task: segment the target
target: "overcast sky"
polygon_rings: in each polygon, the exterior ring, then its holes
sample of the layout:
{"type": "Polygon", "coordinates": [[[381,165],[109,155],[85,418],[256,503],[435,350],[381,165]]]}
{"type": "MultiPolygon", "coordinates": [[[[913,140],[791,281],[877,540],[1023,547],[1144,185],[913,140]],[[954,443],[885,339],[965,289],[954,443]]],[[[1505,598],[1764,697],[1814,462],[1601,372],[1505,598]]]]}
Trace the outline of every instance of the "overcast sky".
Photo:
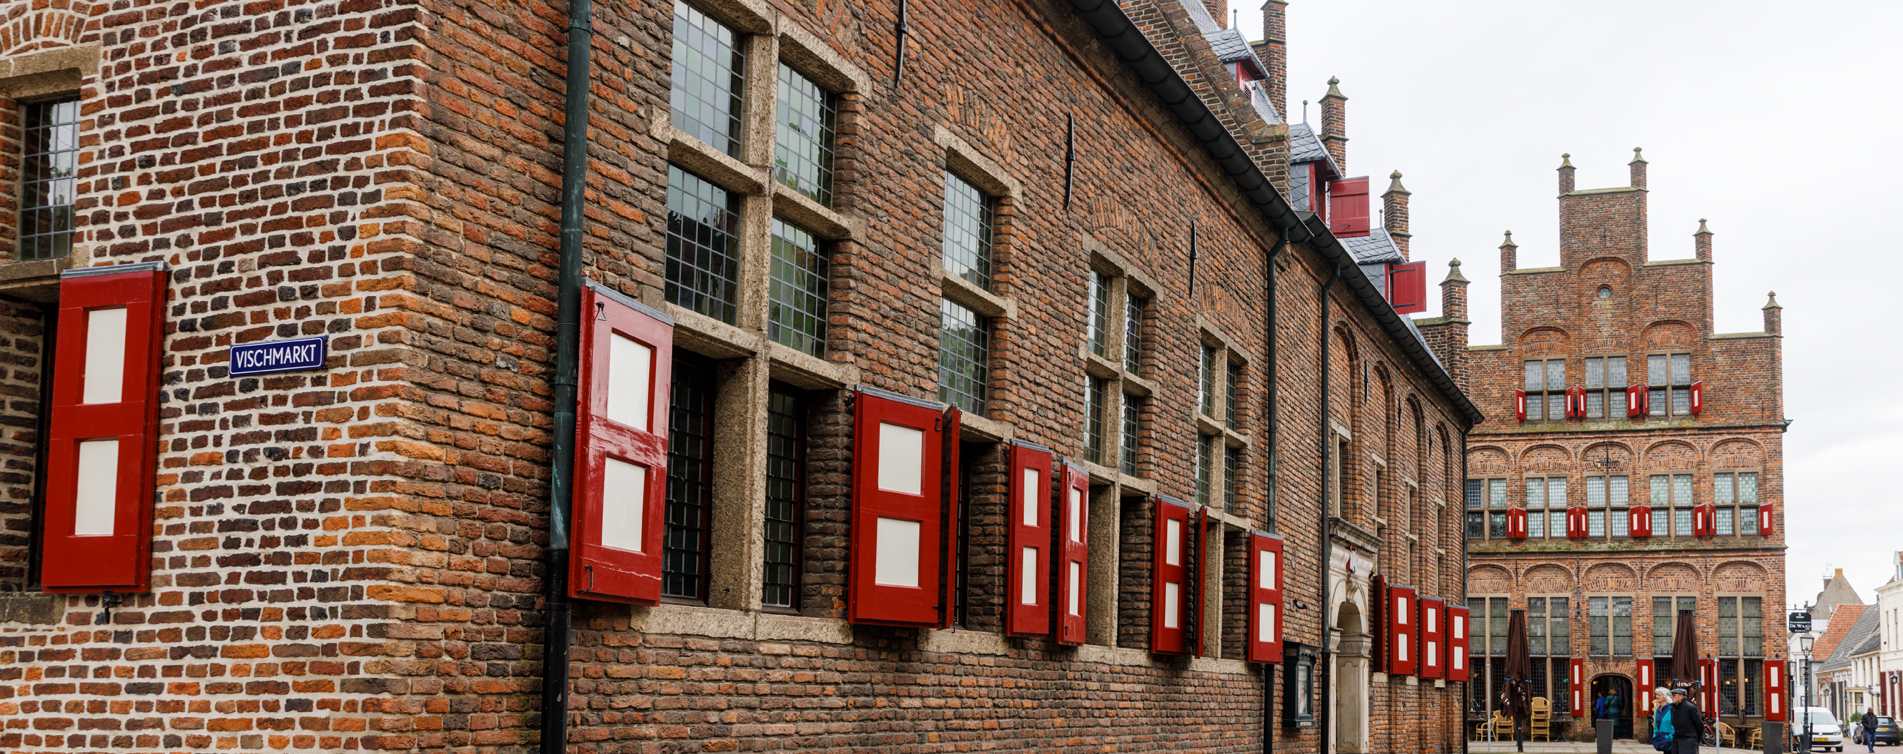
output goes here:
{"type": "MultiPolygon", "coordinates": [[[[1350,173],[1370,175],[1376,195],[1397,167],[1410,191],[1414,258],[1430,261],[1430,285],[1444,277],[1448,259],[1458,256],[1469,279],[1473,343],[1500,343],[1498,253],[1502,230],[1513,229],[1521,267],[1557,265],[1556,173],[1561,152],[1571,153],[1579,188],[1626,186],[1633,146],[1643,147],[1649,163],[1650,247],[1654,258],[1689,258],[1699,217],[1714,231],[1716,325],[1720,332],[1759,331],[1767,291],[1775,289],[1784,310],[1785,405],[1793,424],[1785,441],[1789,600],[1812,599],[1830,567],[1844,567],[1865,601],[1891,574],[1892,553],[1903,548],[1903,509],[1890,482],[1903,478],[1903,403],[1892,390],[1903,367],[1894,324],[1903,289],[1896,225],[1903,216],[1897,173],[1903,152],[1903,2],[1604,1],[1587,5],[1501,0],[1425,3],[1400,0],[1292,0],[1289,9],[1291,119],[1302,118],[1302,100],[1319,101],[1332,74],[1348,97],[1350,173]]],[[[1254,40],[1262,37],[1259,0],[1240,0],[1240,29],[1254,40]]],[[[1319,126],[1319,104],[1310,104],[1308,121],[1319,126]]]]}

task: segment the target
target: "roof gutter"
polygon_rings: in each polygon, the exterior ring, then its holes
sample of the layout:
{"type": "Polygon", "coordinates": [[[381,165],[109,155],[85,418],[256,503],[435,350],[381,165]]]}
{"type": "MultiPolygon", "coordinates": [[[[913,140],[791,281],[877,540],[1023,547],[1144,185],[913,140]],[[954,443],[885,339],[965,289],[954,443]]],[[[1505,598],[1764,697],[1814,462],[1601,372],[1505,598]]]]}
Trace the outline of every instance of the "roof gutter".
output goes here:
{"type": "Polygon", "coordinates": [[[1115,0],[1069,0],[1072,7],[1111,50],[1188,130],[1248,201],[1273,228],[1285,229],[1295,225],[1304,225],[1313,238],[1308,245],[1320,253],[1331,267],[1345,265],[1354,269],[1342,272],[1342,281],[1413,364],[1471,424],[1478,424],[1484,416],[1460,389],[1446,369],[1360,269],[1349,252],[1318,217],[1294,210],[1230,133],[1125,14],[1115,0]]]}

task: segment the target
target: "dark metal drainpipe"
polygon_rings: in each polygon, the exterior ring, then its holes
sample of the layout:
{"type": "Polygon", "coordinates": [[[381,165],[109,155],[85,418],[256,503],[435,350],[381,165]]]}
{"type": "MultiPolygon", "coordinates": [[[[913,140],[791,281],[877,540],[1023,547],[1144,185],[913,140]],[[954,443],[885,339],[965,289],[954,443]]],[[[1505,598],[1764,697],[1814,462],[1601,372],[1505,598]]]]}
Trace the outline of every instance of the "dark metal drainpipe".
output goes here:
{"type": "MultiPolygon", "coordinates": [[[[1277,260],[1287,241],[1286,231],[1282,231],[1265,257],[1265,285],[1267,294],[1265,312],[1265,413],[1267,460],[1265,517],[1267,529],[1276,534],[1276,440],[1278,428],[1277,403],[1277,362],[1279,355],[1276,345],[1277,321],[1276,299],[1277,295],[1277,260]]],[[[1269,754],[1273,751],[1275,724],[1273,716],[1273,694],[1276,664],[1263,665],[1261,712],[1262,740],[1262,753],[1269,754]]]]}
{"type": "Polygon", "coordinates": [[[1318,433],[1321,455],[1322,504],[1320,508],[1320,595],[1321,631],[1319,637],[1317,679],[1322,701],[1317,711],[1321,741],[1318,751],[1327,752],[1331,750],[1332,742],[1329,728],[1333,701],[1329,685],[1331,674],[1329,670],[1330,655],[1327,638],[1332,622],[1329,603],[1330,593],[1330,572],[1332,553],[1332,527],[1328,489],[1330,482],[1329,465],[1333,443],[1329,439],[1331,350],[1332,337],[1328,310],[1330,289],[1341,278],[1341,266],[1336,262],[1328,280],[1319,286],[1319,316],[1321,339],[1321,363],[1320,367],[1321,409],[1318,433]]]}
{"type": "MultiPolygon", "coordinates": [[[[1470,678],[1463,686],[1455,717],[1457,722],[1457,728],[1461,730],[1461,754],[1468,754],[1468,737],[1465,731],[1465,720],[1467,700],[1470,696],[1473,673],[1471,651],[1468,655],[1470,678]]],[[[1464,602],[1468,600],[1467,580],[1469,556],[1463,517],[1462,525],[1459,529],[1461,540],[1461,594],[1464,602]]],[[[1464,512],[1464,500],[1465,482],[1468,472],[1468,461],[1466,449],[1470,428],[1459,431],[1460,445],[1460,475],[1459,479],[1463,496],[1462,504],[1464,512]]],[[[1467,633],[1471,644],[1473,625],[1469,615],[1467,633]]],[[[1491,718],[1490,705],[1488,705],[1489,712],[1483,713],[1491,718]]]]}
{"type": "Polygon", "coordinates": [[[566,748],[571,608],[567,596],[569,537],[567,516],[573,479],[581,288],[583,203],[587,162],[586,134],[589,109],[590,55],[592,42],[591,0],[569,0],[568,21],[562,192],[557,300],[558,310],[556,361],[552,382],[553,404],[549,507],[549,539],[545,578],[545,607],[540,749],[543,754],[562,754],[566,748]]]}

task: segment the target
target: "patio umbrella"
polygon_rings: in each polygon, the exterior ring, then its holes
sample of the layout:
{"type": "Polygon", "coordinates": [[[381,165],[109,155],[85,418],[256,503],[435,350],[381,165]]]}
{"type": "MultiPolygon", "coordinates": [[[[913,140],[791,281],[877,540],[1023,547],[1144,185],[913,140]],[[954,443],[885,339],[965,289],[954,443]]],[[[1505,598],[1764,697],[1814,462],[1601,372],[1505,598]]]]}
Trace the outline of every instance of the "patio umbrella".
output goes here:
{"type": "Polygon", "coordinates": [[[1678,615],[1669,673],[1673,685],[1691,685],[1698,682],[1698,658],[1695,621],[1692,611],[1682,609],[1678,615]]]}
{"type": "Polygon", "coordinates": [[[1513,610],[1510,614],[1507,638],[1506,657],[1504,671],[1508,687],[1508,713],[1518,719],[1525,719],[1529,713],[1527,687],[1530,681],[1531,669],[1525,610],[1513,610]]]}

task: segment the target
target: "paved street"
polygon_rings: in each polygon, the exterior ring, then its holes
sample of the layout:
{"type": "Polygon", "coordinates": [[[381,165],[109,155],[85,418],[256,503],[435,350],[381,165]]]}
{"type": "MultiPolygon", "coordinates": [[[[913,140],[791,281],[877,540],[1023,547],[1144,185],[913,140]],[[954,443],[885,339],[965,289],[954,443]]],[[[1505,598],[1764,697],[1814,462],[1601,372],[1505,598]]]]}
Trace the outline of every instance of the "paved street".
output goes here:
{"type": "MultiPolygon", "coordinates": [[[[1564,742],[1534,742],[1526,744],[1525,751],[1531,754],[1590,754],[1597,751],[1593,742],[1564,742]]],[[[1489,753],[1516,752],[1514,745],[1511,741],[1501,742],[1470,741],[1468,751],[1472,753],[1489,753]]],[[[1615,742],[1613,750],[1616,754],[1657,754],[1649,745],[1629,740],[1615,742]]],[[[1729,747],[1721,749],[1707,747],[1701,749],[1701,753],[1741,752],[1756,751],[1729,747]]]]}

